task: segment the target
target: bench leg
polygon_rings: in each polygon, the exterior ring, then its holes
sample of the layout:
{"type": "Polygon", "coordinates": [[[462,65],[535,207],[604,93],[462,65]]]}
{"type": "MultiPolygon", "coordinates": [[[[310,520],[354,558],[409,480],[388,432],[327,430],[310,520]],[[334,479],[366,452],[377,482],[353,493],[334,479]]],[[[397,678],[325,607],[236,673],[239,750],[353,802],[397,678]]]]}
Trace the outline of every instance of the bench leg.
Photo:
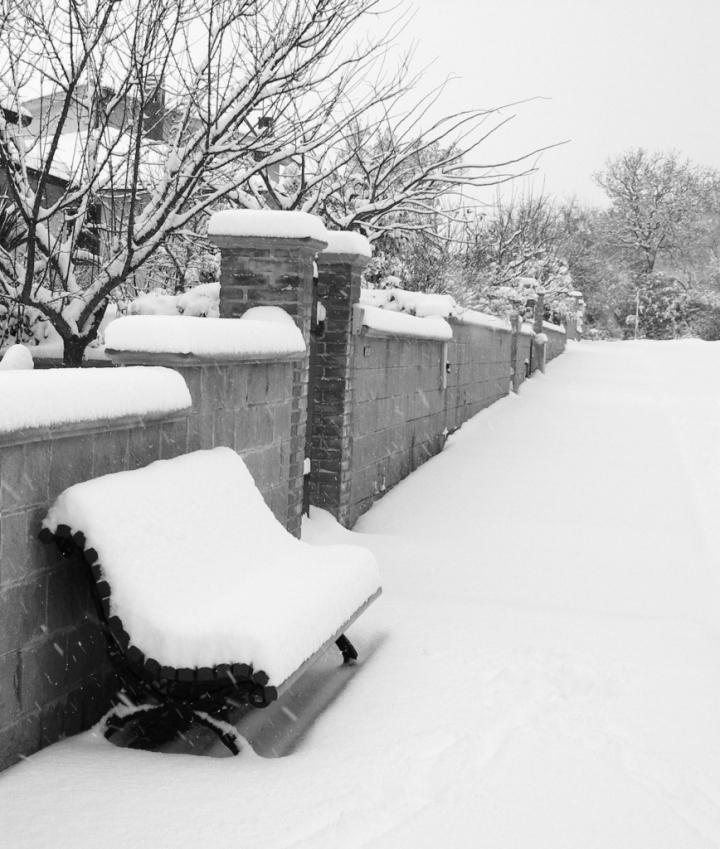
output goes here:
{"type": "Polygon", "coordinates": [[[194,711],[196,722],[213,731],[224,745],[235,755],[240,755],[240,748],[237,737],[232,728],[228,728],[227,724],[216,720],[206,713],[199,711],[194,711]]]}
{"type": "Polygon", "coordinates": [[[179,734],[189,730],[190,726],[196,723],[207,728],[215,733],[224,745],[235,755],[240,754],[240,746],[231,728],[202,711],[194,710],[184,705],[167,703],[133,711],[123,715],[113,712],[105,720],[104,737],[109,740],[116,732],[120,731],[133,721],[137,723],[134,739],[128,744],[129,748],[152,750],[174,739],[179,734]]]}
{"type": "Polygon", "coordinates": [[[358,659],[358,653],[348,638],[343,633],[336,641],[336,645],[341,652],[343,657],[343,662],[347,664],[358,659]]]}

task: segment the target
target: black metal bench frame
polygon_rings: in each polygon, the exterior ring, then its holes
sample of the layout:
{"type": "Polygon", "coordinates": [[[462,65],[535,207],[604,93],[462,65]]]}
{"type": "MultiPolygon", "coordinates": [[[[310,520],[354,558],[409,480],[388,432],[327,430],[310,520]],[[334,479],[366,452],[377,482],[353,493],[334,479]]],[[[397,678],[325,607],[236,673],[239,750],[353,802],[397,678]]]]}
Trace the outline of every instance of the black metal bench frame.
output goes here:
{"type": "Polygon", "coordinates": [[[88,573],[92,596],[106,643],[108,656],[121,685],[120,702],[105,718],[105,735],[108,739],[131,722],[137,722],[137,734],[131,746],[138,748],[153,748],[165,739],[170,739],[196,723],[211,729],[234,755],[239,753],[238,739],[222,724],[230,710],[242,704],[264,709],[290,688],[315,661],[334,643],[341,652],[345,664],[358,659],[358,653],[344,632],[382,592],[379,588],[344,625],[279,686],[269,686],[268,674],[245,664],[228,664],[199,668],[178,668],[163,666],[133,645],[120,617],[110,614],[111,587],[103,578],[97,551],[87,546],[84,534],[61,524],[53,534],[48,528],[41,531],[38,538],[45,544],[55,543],[63,558],[77,560],[88,573]]]}

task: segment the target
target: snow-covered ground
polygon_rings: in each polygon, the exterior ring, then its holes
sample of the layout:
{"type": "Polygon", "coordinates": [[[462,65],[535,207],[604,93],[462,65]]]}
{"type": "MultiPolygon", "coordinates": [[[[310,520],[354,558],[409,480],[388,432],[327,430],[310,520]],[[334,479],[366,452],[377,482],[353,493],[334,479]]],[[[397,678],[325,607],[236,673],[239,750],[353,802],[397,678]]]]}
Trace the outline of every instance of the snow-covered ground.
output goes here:
{"type": "Polygon", "coordinates": [[[577,344],[519,391],[476,417],[449,440],[445,450],[376,504],[351,534],[316,512],[304,531],[307,542],[364,544],[379,558],[385,593],[350,630],[364,660],[350,677],[338,668],[344,687],[287,758],[263,758],[248,749],[236,759],[146,753],[116,748],[92,733],[54,745],[0,776],[0,836],[11,849],[223,846],[402,849],[433,847],[509,849],[691,849],[720,845],[720,491],[720,342],[577,344]]]}

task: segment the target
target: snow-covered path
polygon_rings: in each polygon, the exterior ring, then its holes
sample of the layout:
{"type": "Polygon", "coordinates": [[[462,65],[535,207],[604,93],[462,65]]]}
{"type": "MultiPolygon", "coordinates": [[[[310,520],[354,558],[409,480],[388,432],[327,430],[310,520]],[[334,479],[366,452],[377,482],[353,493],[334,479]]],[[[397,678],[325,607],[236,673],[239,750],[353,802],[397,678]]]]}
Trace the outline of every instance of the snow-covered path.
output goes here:
{"type": "Polygon", "coordinates": [[[445,450],[378,503],[351,535],[318,512],[307,526],[304,538],[319,544],[349,542],[370,547],[381,562],[386,593],[354,626],[351,635],[366,660],[291,757],[267,760],[247,752],[235,760],[162,755],[116,749],[91,733],[53,746],[0,776],[0,833],[3,845],[17,849],[124,847],[313,847],[552,849],[599,847],[678,849],[720,846],[720,474],[720,342],[577,344],[513,396],[482,413],[449,440],[445,450]]]}

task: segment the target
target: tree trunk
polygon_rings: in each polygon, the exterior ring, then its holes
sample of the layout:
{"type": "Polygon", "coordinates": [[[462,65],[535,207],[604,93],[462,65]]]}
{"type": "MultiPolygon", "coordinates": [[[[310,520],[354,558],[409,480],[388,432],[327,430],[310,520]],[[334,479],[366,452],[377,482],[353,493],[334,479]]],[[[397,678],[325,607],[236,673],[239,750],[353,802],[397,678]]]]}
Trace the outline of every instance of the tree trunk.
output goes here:
{"type": "Polygon", "coordinates": [[[82,366],[83,355],[88,343],[89,339],[76,336],[72,336],[64,340],[64,349],[63,364],[65,367],[78,368],[82,366]]]}

